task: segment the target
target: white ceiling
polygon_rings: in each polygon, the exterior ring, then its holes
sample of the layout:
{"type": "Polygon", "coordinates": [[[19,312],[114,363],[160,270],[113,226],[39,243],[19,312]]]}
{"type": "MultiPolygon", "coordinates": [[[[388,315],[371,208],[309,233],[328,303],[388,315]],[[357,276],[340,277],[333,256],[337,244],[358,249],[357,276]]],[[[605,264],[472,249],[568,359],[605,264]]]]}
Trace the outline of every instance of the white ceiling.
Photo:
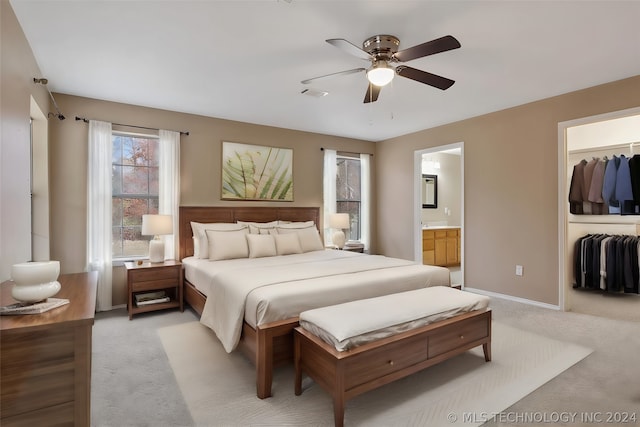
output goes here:
{"type": "Polygon", "coordinates": [[[51,92],[75,95],[266,125],[378,141],[548,97],[640,74],[640,1],[360,1],[298,0],[226,1],[148,0],[144,1],[36,0],[10,0],[51,92]],[[401,40],[400,50],[449,34],[460,40],[462,48],[407,62],[411,66],[456,80],[446,92],[397,76],[375,103],[362,104],[367,86],[364,72],[322,79],[309,86],[300,84],[300,80],[369,65],[324,42],[329,38],[343,38],[359,46],[368,36],[391,33],[401,40]],[[306,88],[328,91],[330,95],[318,98],[300,94],[306,88]]]}

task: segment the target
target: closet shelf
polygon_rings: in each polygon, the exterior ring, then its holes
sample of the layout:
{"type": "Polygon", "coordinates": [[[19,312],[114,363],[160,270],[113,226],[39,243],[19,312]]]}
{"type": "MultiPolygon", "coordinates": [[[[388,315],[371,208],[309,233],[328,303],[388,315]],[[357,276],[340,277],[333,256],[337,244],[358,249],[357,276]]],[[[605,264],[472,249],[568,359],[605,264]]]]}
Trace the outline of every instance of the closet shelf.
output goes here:
{"type": "Polygon", "coordinates": [[[634,225],[640,225],[640,215],[576,215],[568,214],[568,223],[585,224],[611,224],[634,225]]]}

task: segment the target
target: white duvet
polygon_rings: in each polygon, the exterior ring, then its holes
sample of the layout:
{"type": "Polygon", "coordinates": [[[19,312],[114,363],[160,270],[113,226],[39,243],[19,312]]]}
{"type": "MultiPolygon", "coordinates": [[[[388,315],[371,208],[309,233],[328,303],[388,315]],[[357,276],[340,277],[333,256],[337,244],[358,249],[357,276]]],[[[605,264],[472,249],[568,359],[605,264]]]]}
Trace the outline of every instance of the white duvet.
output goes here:
{"type": "Polygon", "coordinates": [[[340,303],[432,286],[450,286],[449,270],[442,267],[421,265],[410,261],[375,255],[367,255],[344,251],[326,250],[285,256],[219,261],[197,260],[191,257],[184,260],[186,278],[208,297],[200,321],[215,332],[227,352],[231,352],[239,343],[243,320],[253,327],[274,321],[298,316],[303,311],[340,303]]]}

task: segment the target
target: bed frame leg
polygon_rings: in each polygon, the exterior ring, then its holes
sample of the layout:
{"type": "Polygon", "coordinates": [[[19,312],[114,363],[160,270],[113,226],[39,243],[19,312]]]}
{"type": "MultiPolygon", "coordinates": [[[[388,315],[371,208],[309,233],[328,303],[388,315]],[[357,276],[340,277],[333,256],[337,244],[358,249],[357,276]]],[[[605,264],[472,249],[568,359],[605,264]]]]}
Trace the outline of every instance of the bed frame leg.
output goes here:
{"type": "Polygon", "coordinates": [[[272,380],[273,372],[273,349],[271,337],[263,330],[257,327],[257,341],[256,374],[257,397],[263,399],[271,397],[272,380]],[[258,357],[258,355],[262,355],[264,357],[258,357]]]}
{"type": "Polygon", "coordinates": [[[344,418],[345,404],[343,396],[336,396],[333,403],[334,409],[334,421],[335,427],[343,427],[344,422],[344,418]]]}

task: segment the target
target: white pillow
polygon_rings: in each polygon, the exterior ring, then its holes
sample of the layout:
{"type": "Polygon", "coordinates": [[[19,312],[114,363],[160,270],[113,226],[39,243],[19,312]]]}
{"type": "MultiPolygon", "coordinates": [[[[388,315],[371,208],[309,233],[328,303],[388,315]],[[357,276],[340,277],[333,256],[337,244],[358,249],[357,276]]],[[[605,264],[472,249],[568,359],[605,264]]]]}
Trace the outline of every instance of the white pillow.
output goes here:
{"type": "Polygon", "coordinates": [[[220,260],[240,258],[247,258],[249,255],[249,251],[246,236],[248,234],[246,228],[238,231],[218,231],[206,229],[206,232],[209,244],[209,259],[214,260],[220,260]]]}
{"type": "Polygon", "coordinates": [[[301,248],[303,252],[308,252],[312,251],[325,250],[318,230],[314,227],[308,227],[296,231],[297,236],[298,236],[301,248]]]}
{"type": "Polygon", "coordinates": [[[209,245],[207,237],[206,230],[225,231],[230,231],[247,230],[247,226],[245,225],[233,223],[205,223],[191,222],[193,234],[196,238],[194,245],[198,244],[198,249],[194,249],[194,254],[198,252],[198,258],[205,259],[209,258],[209,245]]]}
{"type": "Polygon", "coordinates": [[[193,239],[194,248],[194,252],[193,256],[196,258],[200,258],[199,253],[200,249],[199,244],[199,240],[194,234],[193,239]]]}
{"type": "Polygon", "coordinates": [[[297,235],[296,233],[291,233],[287,234],[277,234],[273,236],[275,241],[277,255],[284,255],[302,253],[302,249],[297,235]]]}
{"type": "Polygon", "coordinates": [[[248,243],[249,251],[249,258],[268,257],[277,255],[275,240],[273,235],[265,234],[247,234],[246,237],[248,243]]]}
{"type": "Polygon", "coordinates": [[[248,226],[250,234],[274,234],[276,225],[277,225],[278,221],[265,222],[259,223],[260,222],[255,222],[237,221],[237,224],[244,225],[248,226]]]}
{"type": "Polygon", "coordinates": [[[300,229],[305,228],[314,227],[315,225],[314,221],[294,222],[278,221],[277,229],[300,229]]]}

